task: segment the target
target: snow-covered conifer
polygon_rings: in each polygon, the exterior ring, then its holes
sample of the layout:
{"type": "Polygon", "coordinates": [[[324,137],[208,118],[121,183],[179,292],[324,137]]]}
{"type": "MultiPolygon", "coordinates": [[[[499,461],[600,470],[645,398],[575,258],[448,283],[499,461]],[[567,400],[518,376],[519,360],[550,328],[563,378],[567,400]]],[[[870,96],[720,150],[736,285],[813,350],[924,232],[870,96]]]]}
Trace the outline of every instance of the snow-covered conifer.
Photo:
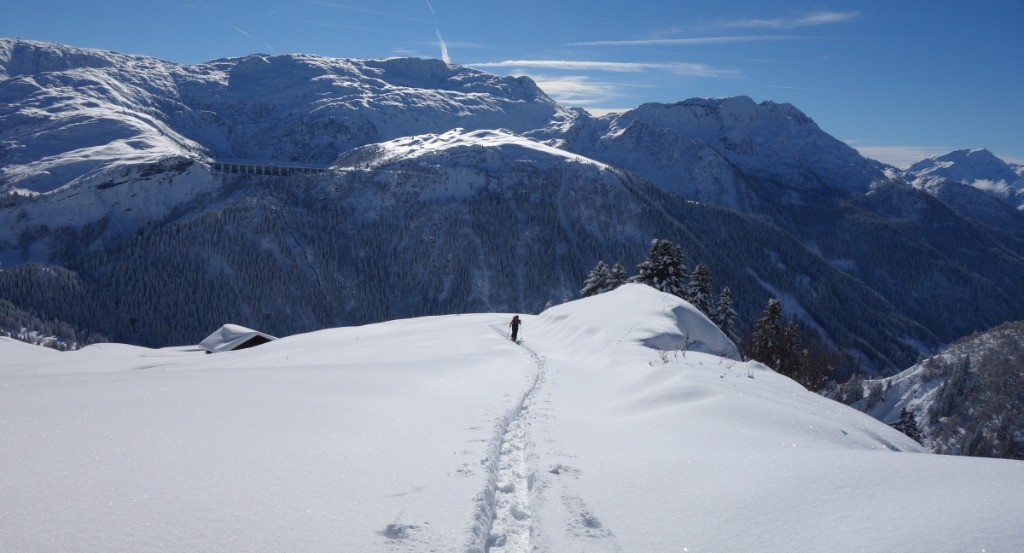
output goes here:
{"type": "Polygon", "coordinates": [[[736,333],[735,323],[738,316],[735,310],[735,303],[731,296],[731,291],[729,287],[724,287],[720,293],[713,314],[712,319],[729,339],[738,344],[740,340],[736,333]]]}
{"type": "Polygon", "coordinates": [[[686,269],[682,249],[667,239],[656,239],[652,242],[647,258],[638,265],[638,274],[632,278],[632,282],[646,284],[658,290],[684,298],[686,292],[685,287],[686,269]]]}
{"type": "Polygon", "coordinates": [[[784,328],[784,338],[781,349],[781,361],[779,372],[795,380],[806,387],[811,388],[813,372],[807,362],[807,350],[804,345],[801,326],[794,316],[784,328]]]}
{"type": "Polygon", "coordinates": [[[890,425],[914,440],[919,443],[923,443],[923,436],[916,422],[916,417],[913,412],[904,407],[901,410],[898,420],[890,425]]]}
{"type": "Polygon", "coordinates": [[[609,283],[610,285],[609,291],[615,289],[629,281],[625,266],[620,262],[616,262],[611,269],[611,279],[609,283]]]}
{"type": "Polygon", "coordinates": [[[614,266],[610,266],[601,259],[591,271],[580,292],[583,297],[587,297],[598,294],[604,293],[615,289],[627,282],[627,277],[625,269],[621,262],[616,262],[614,266]]]}
{"type": "Polygon", "coordinates": [[[694,270],[686,287],[686,300],[710,318],[713,316],[714,308],[712,297],[713,293],[710,270],[705,264],[699,263],[694,270]]]}
{"type": "Polygon", "coordinates": [[[782,350],[785,339],[785,329],[782,323],[782,306],[779,300],[771,298],[761,315],[755,323],[745,348],[745,356],[749,359],[760,361],[774,370],[779,371],[784,356],[782,350]]]}
{"type": "Polygon", "coordinates": [[[586,279],[580,293],[582,297],[589,297],[607,291],[608,284],[611,279],[611,270],[604,260],[599,260],[586,279]]]}

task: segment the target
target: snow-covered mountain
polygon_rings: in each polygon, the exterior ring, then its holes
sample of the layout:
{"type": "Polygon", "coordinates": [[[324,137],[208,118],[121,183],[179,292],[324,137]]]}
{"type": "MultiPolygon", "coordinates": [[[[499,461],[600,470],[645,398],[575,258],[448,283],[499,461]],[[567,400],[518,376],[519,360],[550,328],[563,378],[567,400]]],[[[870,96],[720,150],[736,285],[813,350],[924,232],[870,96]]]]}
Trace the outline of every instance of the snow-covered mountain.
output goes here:
{"type": "Polygon", "coordinates": [[[446,131],[458,127],[474,130],[505,128],[519,133],[544,127],[564,111],[528,79],[499,77],[435,60],[405,59],[371,60],[334,59],[308,55],[254,56],[186,66],[150,58],[29,41],[0,39],[0,119],[0,141],[4,146],[0,192],[48,192],[75,182],[78,178],[125,164],[153,163],[171,157],[244,160],[266,163],[330,164],[339,153],[366,144],[411,135],[446,131]]]}
{"type": "Polygon", "coordinates": [[[594,118],[578,110],[571,125],[551,140],[563,147],[606,162],[658,183],[667,190],[694,200],[746,211],[760,212],[758,204],[779,202],[781,198],[765,197],[750,183],[752,179],[784,183],[798,190],[835,189],[865,193],[873,182],[884,179],[883,165],[860,156],[854,149],[820,130],[810,118],[791,105],[768,102],[756,104],[747,96],[721,99],[698,98],[671,104],[646,104],[624,113],[594,118]]]}
{"type": "Polygon", "coordinates": [[[523,315],[523,343],[514,345],[505,334],[511,314],[469,314],[410,319],[296,335],[246,350],[208,355],[194,346],[153,349],[105,343],[65,354],[0,337],[0,474],[0,541],[10,551],[308,551],[594,552],[603,551],[835,552],[1021,551],[1024,474],[1018,461],[930,455],[908,438],[866,415],[807,391],[760,364],[740,362],[720,331],[689,304],[641,285],[628,285],[618,290],[551,308],[540,315],[523,315]]]}
{"type": "Polygon", "coordinates": [[[783,298],[786,309],[878,371],[896,372],[939,344],[1005,320],[1024,318],[1024,214],[1009,208],[999,223],[954,208],[904,181],[888,181],[891,172],[831,137],[793,106],[738,98],[644,105],[627,113],[599,118],[561,107],[525,78],[500,77],[432,60],[343,60],[304,55],[250,56],[185,67],[151,58],[19,40],[0,40],[0,229],[0,295],[22,313],[126,342],[154,345],[197,340],[226,319],[278,335],[425,314],[518,310],[530,312],[574,296],[598,259],[636,266],[653,237],[669,238],[683,247],[691,267],[701,262],[710,267],[716,288],[731,287],[743,325],[750,325],[770,297],[783,298]]]}
{"type": "Polygon", "coordinates": [[[1024,356],[1024,322],[1012,322],[960,340],[935,355],[892,377],[862,382],[865,397],[852,405],[885,422],[895,423],[904,409],[913,413],[924,444],[937,453],[1024,459],[1024,383],[1021,378],[1021,360],[1024,356]]]}
{"type": "Polygon", "coordinates": [[[1024,210],[1024,167],[1006,163],[984,148],[975,150],[961,150],[931,157],[913,164],[906,171],[912,175],[914,186],[924,189],[941,197],[950,193],[945,188],[955,184],[971,187],[985,192],[999,198],[1020,210],[1024,210]]]}

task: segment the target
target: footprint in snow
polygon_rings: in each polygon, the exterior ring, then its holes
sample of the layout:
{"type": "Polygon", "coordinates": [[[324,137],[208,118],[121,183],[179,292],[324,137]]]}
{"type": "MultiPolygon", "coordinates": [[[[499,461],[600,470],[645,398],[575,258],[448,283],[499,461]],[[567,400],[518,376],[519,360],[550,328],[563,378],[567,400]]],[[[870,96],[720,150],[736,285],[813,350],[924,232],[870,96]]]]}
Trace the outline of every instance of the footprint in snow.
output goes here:
{"type": "Polygon", "coordinates": [[[567,465],[558,464],[548,470],[548,473],[556,475],[566,475],[574,477],[578,477],[579,473],[581,472],[579,468],[567,465]]]}
{"type": "Polygon", "coordinates": [[[605,527],[599,518],[589,511],[586,505],[580,497],[573,495],[565,495],[562,499],[563,504],[570,513],[574,512],[578,514],[568,520],[568,529],[570,533],[579,537],[594,538],[611,538],[615,535],[609,529],[605,527]]]}
{"type": "Polygon", "coordinates": [[[390,523],[384,528],[386,529],[376,532],[379,534],[390,540],[400,540],[408,538],[419,527],[415,525],[398,523],[390,523]]]}

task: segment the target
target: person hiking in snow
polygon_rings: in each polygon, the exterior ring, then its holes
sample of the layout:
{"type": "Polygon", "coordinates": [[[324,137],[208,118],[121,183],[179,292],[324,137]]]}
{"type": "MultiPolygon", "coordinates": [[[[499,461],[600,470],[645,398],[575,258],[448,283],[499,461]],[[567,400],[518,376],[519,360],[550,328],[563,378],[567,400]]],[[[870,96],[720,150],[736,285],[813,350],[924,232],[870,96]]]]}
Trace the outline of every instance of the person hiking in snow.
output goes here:
{"type": "Polygon", "coordinates": [[[515,342],[517,340],[517,336],[519,328],[521,321],[518,315],[515,315],[512,319],[510,323],[511,333],[511,340],[515,342]]]}

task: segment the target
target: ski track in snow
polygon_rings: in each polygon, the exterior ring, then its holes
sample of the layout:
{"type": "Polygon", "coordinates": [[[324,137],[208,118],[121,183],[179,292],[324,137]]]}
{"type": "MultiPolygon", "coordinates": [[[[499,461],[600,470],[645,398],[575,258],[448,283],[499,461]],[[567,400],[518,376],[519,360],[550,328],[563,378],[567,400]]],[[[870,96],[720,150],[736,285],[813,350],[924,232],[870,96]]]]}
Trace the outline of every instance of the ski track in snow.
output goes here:
{"type": "MultiPolygon", "coordinates": [[[[535,369],[530,385],[513,405],[496,423],[487,458],[483,461],[489,475],[485,488],[477,497],[477,505],[474,517],[471,543],[467,549],[467,553],[527,553],[533,551],[532,538],[533,531],[531,497],[535,475],[528,460],[530,443],[527,437],[528,417],[538,391],[546,379],[546,362],[541,356],[531,349],[519,343],[523,350],[529,354],[535,369]]],[[[494,326],[495,330],[507,338],[500,326],[494,326]]]]}

